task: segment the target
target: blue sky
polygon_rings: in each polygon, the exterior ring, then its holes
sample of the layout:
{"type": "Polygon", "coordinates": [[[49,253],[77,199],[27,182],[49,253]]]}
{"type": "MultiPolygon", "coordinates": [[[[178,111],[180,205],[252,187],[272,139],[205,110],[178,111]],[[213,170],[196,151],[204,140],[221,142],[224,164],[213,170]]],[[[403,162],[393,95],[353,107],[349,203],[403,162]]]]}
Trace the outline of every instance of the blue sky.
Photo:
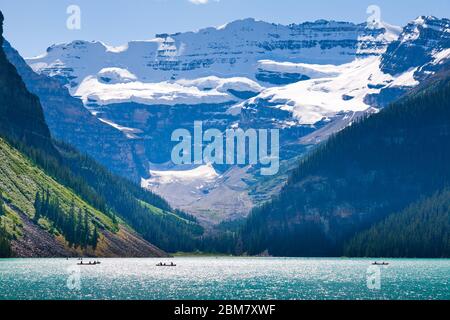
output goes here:
{"type": "Polygon", "coordinates": [[[380,6],[382,20],[393,24],[402,25],[420,15],[432,15],[450,18],[450,0],[442,0],[301,0],[33,0],[0,0],[0,8],[6,17],[5,36],[20,52],[23,56],[28,57],[40,54],[50,45],[79,39],[86,40],[100,40],[112,45],[121,45],[131,40],[152,38],[157,33],[169,33],[195,30],[205,27],[222,25],[233,20],[250,17],[271,22],[287,24],[322,19],[329,19],[362,22],[367,20],[366,8],[373,4],[380,6]],[[67,7],[73,4],[81,8],[81,30],[70,30],[66,28],[67,7]]]}

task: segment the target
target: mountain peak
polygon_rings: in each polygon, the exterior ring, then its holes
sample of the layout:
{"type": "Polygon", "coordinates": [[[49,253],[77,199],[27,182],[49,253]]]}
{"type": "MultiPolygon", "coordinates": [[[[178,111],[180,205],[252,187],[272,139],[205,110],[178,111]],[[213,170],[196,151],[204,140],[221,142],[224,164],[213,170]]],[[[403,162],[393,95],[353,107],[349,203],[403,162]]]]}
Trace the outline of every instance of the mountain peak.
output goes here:
{"type": "Polygon", "coordinates": [[[92,41],[80,40],[73,40],[72,42],[66,43],[54,44],[50,46],[47,50],[47,52],[54,50],[56,48],[63,48],[64,50],[70,48],[76,49],[88,47],[100,47],[104,50],[105,46],[101,41],[95,41],[97,40],[92,41]]]}
{"type": "Polygon", "coordinates": [[[440,20],[437,17],[433,16],[427,16],[423,15],[418,17],[410,23],[418,25],[424,25],[426,22],[440,20]]]}
{"type": "MultiPolygon", "coordinates": [[[[269,25],[270,23],[254,19],[249,17],[250,18],[247,18],[235,20],[217,28],[215,28],[216,30],[233,29],[238,29],[247,27],[252,26],[258,24],[265,24],[269,25]]],[[[205,28],[208,29],[210,28],[205,28]]]]}
{"type": "Polygon", "coordinates": [[[424,15],[418,17],[407,25],[407,28],[417,27],[428,28],[440,29],[442,31],[448,31],[450,27],[450,20],[446,18],[440,18],[433,16],[424,16],[424,15]]]}
{"type": "Polygon", "coordinates": [[[420,75],[425,76],[431,71],[434,71],[435,61],[441,61],[446,59],[446,53],[441,52],[450,48],[450,20],[437,18],[433,16],[421,16],[410,22],[403,30],[397,41],[391,43],[382,59],[382,63],[381,67],[384,72],[393,75],[401,73],[416,67],[421,67],[419,71],[413,76],[417,79],[420,75]],[[430,70],[423,68],[427,64],[430,70]]]}
{"type": "Polygon", "coordinates": [[[447,38],[450,33],[450,20],[445,18],[441,19],[433,16],[420,16],[414,20],[409,23],[404,29],[402,35],[401,33],[400,40],[403,42],[407,42],[415,41],[423,37],[428,38],[436,38],[437,41],[441,41],[445,38],[447,38]]]}
{"type": "Polygon", "coordinates": [[[3,42],[3,27],[4,17],[0,9],[0,46],[2,46],[3,42]]]}

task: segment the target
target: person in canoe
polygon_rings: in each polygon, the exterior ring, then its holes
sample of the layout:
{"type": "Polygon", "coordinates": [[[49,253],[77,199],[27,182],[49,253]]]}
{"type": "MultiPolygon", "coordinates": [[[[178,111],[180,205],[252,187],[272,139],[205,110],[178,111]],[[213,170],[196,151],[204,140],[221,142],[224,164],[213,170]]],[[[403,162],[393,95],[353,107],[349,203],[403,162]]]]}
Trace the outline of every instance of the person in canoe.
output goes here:
{"type": "Polygon", "coordinates": [[[385,262],[381,263],[375,262],[371,264],[373,265],[382,266],[386,266],[390,264],[385,262]]]}

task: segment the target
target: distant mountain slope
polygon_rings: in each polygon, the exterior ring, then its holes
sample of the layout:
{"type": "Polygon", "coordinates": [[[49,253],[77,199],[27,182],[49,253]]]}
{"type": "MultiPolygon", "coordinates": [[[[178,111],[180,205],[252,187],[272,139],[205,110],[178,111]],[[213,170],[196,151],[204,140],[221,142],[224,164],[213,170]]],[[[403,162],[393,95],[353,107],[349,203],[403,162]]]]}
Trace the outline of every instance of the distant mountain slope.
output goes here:
{"type": "Polygon", "coordinates": [[[430,81],[429,85],[365,120],[359,121],[331,138],[303,161],[291,177],[281,194],[271,202],[254,211],[248,220],[243,231],[243,237],[246,248],[250,253],[255,254],[268,250],[272,255],[341,255],[343,242],[394,212],[398,212],[422,197],[429,196],[450,185],[450,172],[448,164],[450,160],[450,85],[448,76],[443,79],[439,76],[437,81],[430,81]]]}
{"type": "Polygon", "coordinates": [[[19,54],[6,40],[3,47],[9,61],[13,64],[24,81],[29,91],[39,96],[43,108],[46,121],[54,138],[64,141],[74,146],[81,151],[88,154],[115,173],[125,176],[138,183],[141,177],[148,175],[148,166],[145,160],[142,160],[142,142],[138,139],[128,139],[124,133],[99,120],[84,107],[81,100],[71,96],[66,88],[61,84],[59,80],[35,73],[26,63],[19,54]]]}
{"type": "Polygon", "coordinates": [[[49,153],[56,155],[56,151],[52,145],[50,132],[45,122],[44,116],[40,105],[38,97],[28,92],[22,80],[17,74],[15,67],[9,63],[2,48],[3,44],[3,15],[0,14],[0,63],[1,67],[0,72],[0,134],[5,135],[13,139],[21,141],[25,141],[28,145],[42,149],[49,153]]]}
{"type": "Polygon", "coordinates": [[[395,213],[390,215],[384,220],[374,225],[370,229],[359,234],[345,245],[344,250],[344,255],[355,257],[412,257],[423,258],[432,257],[439,258],[450,257],[450,191],[443,191],[429,198],[422,200],[399,213],[395,213]]]}
{"type": "Polygon", "coordinates": [[[407,24],[399,38],[388,45],[387,54],[382,57],[381,70],[392,75],[399,74],[418,67],[420,68],[416,74],[416,78],[422,76],[428,71],[433,71],[433,67],[450,56],[450,19],[439,19],[434,17],[421,16],[407,24]]]}

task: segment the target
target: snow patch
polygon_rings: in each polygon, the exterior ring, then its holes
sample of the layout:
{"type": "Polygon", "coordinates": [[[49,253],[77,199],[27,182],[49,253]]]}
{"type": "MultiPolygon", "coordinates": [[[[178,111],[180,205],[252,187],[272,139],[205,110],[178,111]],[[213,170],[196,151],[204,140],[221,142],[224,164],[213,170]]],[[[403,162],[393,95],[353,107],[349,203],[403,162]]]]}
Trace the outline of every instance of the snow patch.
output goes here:
{"type": "Polygon", "coordinates": [[[232,114],[237,114],[243,108],[266,103],[272,107],[291,112],[301,125],[313,125],[320,121],[328,120],[341,112],[359,112],[370,108],[365,99],[367,95],[380,93],[381,89],[388,86],[393,87],[415,86],[419,83],[414,79],[414,74],[417,68],[395,77],[384,73],[380,69],[380,57],[371,57],[363,59],[357,59],[353,62],[338,66],[325,66],[330,74],[334,73],[338,76],[307,80],[281,87],[269,88],[256,97],[230,108],[228,112],[232,114]]]}
{"type": "Polygon", "coordinates": [[[167,82],[155,83],[132,82],[126,83],[106,84],[98,81],[97,77],[87,77],[76,90],[74,95],[81,97],[85,104],[94,102],[98,105],[105,105],[119,103],[131,102],[150,105],[166,105],[170,106],[182,104],[193,105],[203,103],[215,104],[228,102],[233,100],[231,96],[225,93],[218,92],[217,90],[203,91],[195,87],[187,87],[174,83],[167,82]]]}
{"type": "Polygon", "coordinates": [[[212,183],[220,176],[211,164],[206,164],[190,170],[176,171],[162,171],[150,170],[151,178],[146,180],[144,178],[142,181],[142,185],[145,189],[153,185],[160,185],[178,183],[183,183],[196,184],[196,188],[202,188],[206,184],[212,183]]]}
{"type": "Polygon", "coordinates": [[[127,138],[132,139],[136,139],[139,137],[135,135],[138,134],[142,133],[142,130],[133,128],[125,127],[115,123],[109,120],[101,118],[98,118],[100,121],[111,126],[125,134],[127,138]]]}
{"type": "Polygon", "coordinates": [[[98,105],[105,105],[117,103],[134,102],[149,105],[166,105],[170,106],[183,104],[187,105],[231,103],[240,100],[228,91],[230,90],[259,93],[264,89],[255,82],[245,78],[233,78],[223,79],[216,77],[210,77],[193,80],[166,81],[158,83],[144,83],[139,81],[135,81],[136,77],[126,70],[117,68],[108,68],[103,70],[95,77],[89,76],[83,80],[73,94],[76,96],[81,97],[84,103],[94,103],[98,105]]]}
{"type": "Polygon", "coordinates": [[[317,78],[329,77],[333,77],[339,75],[340,71],[338,66],[332,65],[305,64],[304,63],[278,62],[270,60],[260,60],[258,63],[258,68],[265,71],[280,73],[302,74],[312,79],[317,78]]]}
{"type": "Polygon", "coordinates": [[[227,92],[230,90],[241,92],[252,92],[257,93],[262,92],[264,88],[254,81],[243,77],[221,78],[215,76],[211,76],[190,80],[182,79],[175,82],[184,86],[194,86],[202,90],[209,90],[213,88],[219,92],[227,92]]]}
{"type": "Polygon", "coordinates": [[[388,87],[413,87],[419,85],[420,82],[418,81],[414,78],[414,74],[416,73],[419,68],[420,67],[416,67],[411,69],[395,78],[388,87]]]}
{"type": "Polygon", "coordinates": [[[445,60],[449,59],[450,57],[450,48],[434,53],[433,55],[434,59],[433,64],[441,64],[445,62],[445,60]]]}
{"type": "Polygon", "coordinates": [[[132,82],[137,80],[137,77],[126,69],[116,68],[103,68],[97,75],[98,80],[101,82],[111,84],[132,82]]]}

